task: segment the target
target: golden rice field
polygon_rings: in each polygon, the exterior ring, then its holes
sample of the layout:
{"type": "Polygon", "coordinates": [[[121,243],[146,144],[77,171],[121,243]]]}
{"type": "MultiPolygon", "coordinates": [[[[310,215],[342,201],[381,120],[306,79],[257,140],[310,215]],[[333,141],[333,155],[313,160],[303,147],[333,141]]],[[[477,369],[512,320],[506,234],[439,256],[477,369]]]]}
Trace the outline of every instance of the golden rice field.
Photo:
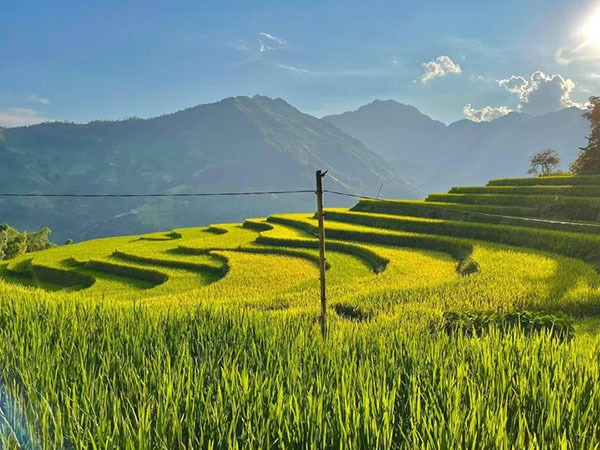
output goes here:
{"type": "Polygon", "coordinates": [[[594,448],[600,446],[600,390],[597,386],[599,353],[596,327],[600,313],[600,239],[593,219],[580,226],[569,216],[549,223],[523,220],[528,217],[543,219],[558,191],[567,193],[565,203],[600,199],[600,181],[563,177],[536,186],[531,180],[493,180],[488,188],[454,188],[451,194],[436,194],[425,202],[361,200],[354,208],[326,210],[328,319],[331,331],[325,340],[318,333],[319,296],[317,224],[313,214],[278,214],[241,223],[94,240],[32,253],[0,263],[0,436],[6,448],[513,448],[594,448]],[[537,208],[533,199],[543,196],[549,207],[537,208]]]}

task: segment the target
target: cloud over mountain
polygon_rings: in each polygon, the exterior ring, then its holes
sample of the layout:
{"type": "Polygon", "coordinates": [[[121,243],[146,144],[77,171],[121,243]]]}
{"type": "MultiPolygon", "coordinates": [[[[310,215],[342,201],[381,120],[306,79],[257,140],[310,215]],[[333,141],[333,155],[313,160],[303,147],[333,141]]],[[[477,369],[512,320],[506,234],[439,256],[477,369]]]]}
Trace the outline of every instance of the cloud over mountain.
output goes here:
{"type": "Polygon", "coordinates": [[[528,80],[520,76],[511,76],[510,78],[499,80],[498,83],[508,91],[519,96],[519,101],[518,110],[533,115],[537,115],[559,110],[566,107],[583,107],[583,105],[572,100],[570,96],[575,87],[575,83],[571,79],[565,78],[560,75],[548,75],[541,71],[535,71],[528,80]]]}
{"type": "Polygon", "coordinates": [[[45,116],[43,112],[29,108],[18,108],[14,107],[4,110],[0,110],[0,127],[12,127],[30,125],[48,121],[50,120],[45,116]]]}
{"type": "Polygon", "coordinates": [[[421,64],[423,65],[424,72],[420,79],[423,84],[425,84],[434,79],[439,77],[443,77],[449,74],[459,74],[463,72],[459,64],[454,62],[449,56],[442,55],[433,60],[421,64]]]}
{"type": "Polygon", "coordinates": [[[505,115],[511,112],[509,108],[505,106],[495,107],[487,106],[480,109],[476,109],[472,107],[471,103],[464,106],[463,111],[465,118],[474,122],[481,122],[485,121],[489,122],[505,115]]]}

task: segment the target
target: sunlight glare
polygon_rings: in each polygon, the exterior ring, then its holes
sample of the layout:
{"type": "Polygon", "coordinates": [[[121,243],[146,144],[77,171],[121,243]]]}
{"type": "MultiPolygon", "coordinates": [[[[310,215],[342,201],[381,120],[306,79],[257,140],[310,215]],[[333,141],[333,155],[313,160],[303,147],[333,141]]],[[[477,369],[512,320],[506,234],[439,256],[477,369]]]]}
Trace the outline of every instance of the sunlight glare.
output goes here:
{"type": "Polygon", "coordinates": [[[600,47],[600,8],[595,11],[587,22],[584,28],[584,33],[588,43],[596,46],[600,47]]]}

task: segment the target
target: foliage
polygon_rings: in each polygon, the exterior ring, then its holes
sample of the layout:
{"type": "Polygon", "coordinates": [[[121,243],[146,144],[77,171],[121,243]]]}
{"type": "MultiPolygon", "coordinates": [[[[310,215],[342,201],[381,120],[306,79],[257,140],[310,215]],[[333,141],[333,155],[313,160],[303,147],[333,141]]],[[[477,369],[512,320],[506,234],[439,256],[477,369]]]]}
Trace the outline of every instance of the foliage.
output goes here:
{"type": "Polygon", "coordinates": [[[14,228],[6,224],[0,224],[0,260],[5,259],[11,259],[23,254],[30,252],[38,251],[53,247],[55,245],[49,241],[48,237],[51,232],[49,228],[45,227],[35,233],[19,232],[14,228]]]}
{"type": "Polygon", "coordinates": [[[576,160],[571,164],[570,168],[573,173],[577,175],[581,175],[600,174],[600,97],[594,96],[589,99],[588,110],[583,115],[590,123],[590,133],[587,146],[580,148],[580,152],[576,160]]]}
{"type": "Polygon", "coordinates": [[[547,149],[534,154],[530,159],[530,168],[527,173],[542,177],[552,175],[557,170],[560,163],[560,159],[556,150],[552,149],[547,149]]]}

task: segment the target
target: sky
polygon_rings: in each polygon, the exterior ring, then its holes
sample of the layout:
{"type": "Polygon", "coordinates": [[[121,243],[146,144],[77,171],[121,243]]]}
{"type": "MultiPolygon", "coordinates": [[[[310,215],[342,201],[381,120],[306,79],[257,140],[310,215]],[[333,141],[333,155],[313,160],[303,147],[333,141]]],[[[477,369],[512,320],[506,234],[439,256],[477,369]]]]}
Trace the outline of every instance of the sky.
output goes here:
{"type": "Polygon", "coordinates": [[[100,2],[27,0],[3,0],[0,12],[0,126],[17,126],[51,120],[86,122],[97,119],[120,119],[134,116],[151,117],[232,96],[257,94],[281,97],[304,112],[320,117],[353,109],[377,99],[392,99],[415,106],[430,117],[448,123],[465,118],[476,121],[491,120],[514,110],[535,115],[570,106],[584,107],[588,96],[600,94],[600,0],[408,1],[316,1],[306,0],[252,1],[104,0],[100,2]]]}

